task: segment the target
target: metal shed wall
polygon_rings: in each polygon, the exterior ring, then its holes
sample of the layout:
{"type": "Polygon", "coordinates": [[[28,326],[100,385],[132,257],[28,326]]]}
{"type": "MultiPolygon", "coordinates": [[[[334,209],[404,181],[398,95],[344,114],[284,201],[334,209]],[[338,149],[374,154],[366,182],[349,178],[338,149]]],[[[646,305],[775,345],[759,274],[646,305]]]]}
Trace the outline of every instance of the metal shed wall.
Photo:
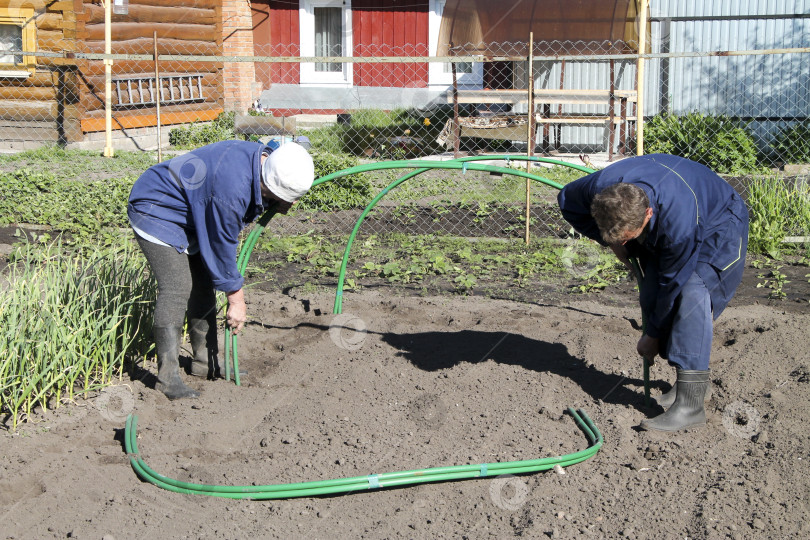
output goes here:
{"type": "MultiPolygon", "coordinates": [[[[760,147],[765,148],[781,127],[810,115],[810,54],[778,54],[723,57],[652,59],[646,63],[645,112],[646,117],[668,110],[676,114],[698,111],[704,114],[723,114],[740,117],[748,121],[760,147]]],[[[676,53],[810,47],[810,0],[651,0],[651,53],[676,53]]],[[[609,63],[567,62],[565,69],[565,88],[604,89],[608,85],[609,63]]],[[[597,127],[565,126],[562,130],[562,145],[573,150],[592,150],[605,149],[608,130],[597,127]]],[[[538,88],[559,88],[561,66],[559,62],[537,62],[535,66],[535,83],[538,88]]],[[[634,89],[636,70],[635,61],[616,61],[616,88],[634,89]]],[[[576,112],[603,112],[594,107],[578,108],[576,112]]],[[[563,108],[563,113],[575,111],[569,106],[563,108]]]]}
{"type": "MultiPolygon", "coordinates": [[[[646,93],[645,116],[668,110],[677,114],[699,111],[705,114],[723,114],[751,121],[750,127],[761,147],[765,147],[781,126],[810,116],[810,57],[806,54],[777,54],[727,57],[710,57],[659,59],[649,61],[646,76],[646,93]]],[[[737,0],[733,1],[669,0],[654,0],[651,4],[651,22],[652,52],[677,53],[737,50],[759,50],[810,46],[810,0],[737,0]]]]}

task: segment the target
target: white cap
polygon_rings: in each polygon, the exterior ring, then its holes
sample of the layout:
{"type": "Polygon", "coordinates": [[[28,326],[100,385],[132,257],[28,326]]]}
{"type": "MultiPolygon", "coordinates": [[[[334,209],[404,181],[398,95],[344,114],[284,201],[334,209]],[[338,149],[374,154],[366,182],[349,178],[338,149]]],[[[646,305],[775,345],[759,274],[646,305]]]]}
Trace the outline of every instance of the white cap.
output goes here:
{"type": "Polygon", "coordinates": [[[271,153],[265,160],[262,167],[262,179],[265,186],[277,197],[287,202],[294,202],[308,192],[314,180],[314,166],[313,161],[307,150],[297,143],[290,142],[282,145],[271,153]]]}

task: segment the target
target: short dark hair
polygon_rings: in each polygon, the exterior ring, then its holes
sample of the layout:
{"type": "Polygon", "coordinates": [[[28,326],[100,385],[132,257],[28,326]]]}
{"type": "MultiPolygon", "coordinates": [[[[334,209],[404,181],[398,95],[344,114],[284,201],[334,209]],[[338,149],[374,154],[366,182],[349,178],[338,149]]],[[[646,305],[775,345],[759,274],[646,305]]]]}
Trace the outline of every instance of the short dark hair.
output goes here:
{"type": "Polygon", "coordinates": [[[643,226],[646,210],[649,206],[649,200],[644,190],[634,184],[622,183],[617,183],[606,188],[595,196],[591,205],[591,214],[596,222],[604,241],[609,244],[622,243],[626,232],[638,229],[643,226]]]}

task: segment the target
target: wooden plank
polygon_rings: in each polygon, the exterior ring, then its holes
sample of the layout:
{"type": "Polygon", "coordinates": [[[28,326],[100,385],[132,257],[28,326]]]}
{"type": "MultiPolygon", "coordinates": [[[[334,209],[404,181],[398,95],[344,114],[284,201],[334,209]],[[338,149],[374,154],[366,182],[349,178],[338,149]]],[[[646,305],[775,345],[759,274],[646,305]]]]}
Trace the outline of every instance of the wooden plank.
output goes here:
{"type": "MultiPolygon", "coordinates": [[[[158,39],[159,54],[191,55],[212,56],[218,55],[220,50],[216,43],[207,41],[172,39],[158,39]]],[[[117,54],[154,54],[154,49],[153,37],[112,42],[112,53],[117,54]]],[[[85,52],[104,54],[104,45],[103,41],[86,41],[85,46],[85,52]]]]}
{"type": "Polygon", "coordinates": [[[4,100],[0,102],[0,117],[4,120],[28,120],[55,121],[58,111],[56,102],[52,101],[45,101],[43,102],[31,101],[4,100]]]}
{"type": "MultiPolygon", "coordinates": [[[[215,12],[212,8],[203,9],[163,5],[151,6],[146,6],[130,3],[128,15],[112,15],[112,21],[114,25],[125,22],[142,23],[172,23],[216,25],[215,12]]],[[[105,15],[103,5],[91,5],[85,7],[83,18],[87,25],[98,24],[104,24],[105,15]]]]}
{"type": "Polygon", "coordinates": [[[61,11],[74,11],[74,4],[72,0],[62,0],[58,1],[48,2],[46,6],[48,12],[61,11]]]}
{"type": "MultiPolygon", "coordinates": [[[[598,89],[589,90],[547,89],[538,89],[534,92],[536,104],[607,104],[610,97],[610,91],[598,89]]],[[[518,104],[527,102],[527,91],[523,90],[459,90],[458,95],[459,103],[469,103],[518,104]]],[[[629,101],[636,101],[636,95],[634,91],[625,90],[623,91],[616,91],[614,95],[619,98],[625,98],[629,101]]],[[[448,102],[451,102],[451,97],[448,97],[448,102]]]]}
{"type": "Polygon", "coordinates": [[[5,87],[31,87],[54,86],[56,83],[58,75],[53,72],[47,72],[39,71],[31,74],[28,78],[22,79],[11,78],[7,79],[3,79],[2,85],[5,87]]]}
{"type": "MultiPolygon", "coordinates": [[[[218,75],[221,68],[221,63],[209,62],[181,61],[161,61],[160,66],[161,74],[172,73],[178,74],[185,73],[201,73],[218,75]]],[[[113,74],[131,74],[137,76],[154,74],[154,62],[150,60],[146,61],[128,60],[116,60],[113,65],[113,74]]],[[[88,62],[86,67],[82,69],[82,73],[88,78],[104,75],[104,64],[100,61],[88,62]]]]}
{"type": "Polygon", "coordinates": [[[48,12],[40,15],[36,17],[36,26],[38,31],[62,31],[64,27],[64,18],[62,13],[54,12],[48,12]]]}
{"type": "Polygon", "coordinates": [[[547,118],[541,115],[536,115],[536,122],[542,124],[606,124],[612,121],[616,125],[621,124],[625,121],[635,121],[636,117],[628,117],[627,119],[623,119],[617,116],[612,118],[606,115],[604,116],[555,116],[547,118]]]}
{"type": "MultiPolygon", "coordinates": [[[[159,38],[165,38],[187,40],[199,40],[211,42],[216,41],[218,34],[216,25],[183,24],[167,22],[149,23],[113,23],[112,28],[114,42],[119,42],[141,38],[153,38],[156,31],[159,38]]],[[[105,40],[105,24],[101,24],[86,24],[84,38],[89,41],[105,40]]]]}
{"type": "MultiPolygon", "coordinates": [[[[214,120],[223,110],[220,106],[203,110],[172,112],[161,109],[161,125],[180,124],[214,120]]],[[[156,126],[156,115],[153,113],[132,115],[113,114],[113,129],[129,129],[156,126]]],[[[82,130],[86,133],[106,130],[105,119],[102,115],[96,118],[86,118],[81,121],[82,130]]]]}
{"type": "MultiPolygon", "coordinates": [[[[218,87],[204,88],[204,99],[200,101],[187,102],[181,103],[168,103],[164,102],[161,107],[161,115],[164,109],[170,106],[185,106],[192,110],[196,110],[200,106],[209,108],[217,104],[222,97],[218,87]]],[[[83,109],[88,112],[104,110],[104,88],[96,88],[96,92],[90,91],[82,94],[80,100],[80,104],[83,109]]],[[[146,104],[136,107],[118,107],[117,94],[113,85],[113,115],[117,111],[121,113],[133,113],[138,110],[142,111],[146,110],[151,111],[155,108],[155,104],[146,104]]],[[[127,101],[125,96],[125,106],[127,101]]]]}
{"type": "Polygon", "coordinates": [[[52,87],[0,87],[0,100],[50,101],[56,99],[56,89],[52,87]]]}
{"type": "MultiPolygon", "coordinates": [[[[189,8],[198,9],[215,9],[221,4],[221,0],[176,0],[173,3],[177,9],[185,9],[189,8]],[[182,6],[178,6],[177,4],[182,4],[182,6]]],[[[167,0],[129,0],[130,10],[134,5],[149,6],[164,6],[167,4],[167,0]]],[[[94,2],[98,2],[98,0],[84,0],[85,6],[94,2]]]]}
{"type": "MultiPolygon", "coordinates": [[[[270,0],[270,34],[269,55],[276,54],[295,56],[300,55],[300,19],[297,7],[284,0],[270,0]]],[[[257,66],[262,67],[269,66],[270,72],[268,76],[261,79],[268,87],[272,84],[300,84],[300,65],[296,63],[278,63],[268,64],[264,63],[257,66]],[[265,81],[269,78],[269,84],[265,81]]]]}

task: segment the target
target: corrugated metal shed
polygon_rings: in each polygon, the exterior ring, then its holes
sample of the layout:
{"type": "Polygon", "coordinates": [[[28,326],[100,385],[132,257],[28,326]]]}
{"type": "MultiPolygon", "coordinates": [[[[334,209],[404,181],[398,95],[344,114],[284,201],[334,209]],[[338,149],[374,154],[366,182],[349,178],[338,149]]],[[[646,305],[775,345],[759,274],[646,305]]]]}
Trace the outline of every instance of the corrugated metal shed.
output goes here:
{"type": "MultiPolygon", "coordinates": [[[[810,54],[777,54],[724,57],[681,57],[647,61],[645,117],[664,111],[680,114],[696,111],[706,114],[723,114],[740,117],[749,122],[759,145],[765,149],[774,132],[786,124],[810,116],[810,54]]],[[[810,47],[810,0],[651,0],[651,53],[680,53],[810,47]]],[[[605,88],[608,80],[608,63],[569,63],[565,66],[565,88],[605,88]]],[[[574,150],[604,147],[608,131],[602,128],[566,126],[562,132],[562,144],[574,150]]],[[[549,88],[559,87],[561,65],[558,61],[536,64],[536,86],[549,88]]],[[[616,88],[633,89],[637,70],[634,61],[616,61],[616,88]]]]}
{"type": "MultiPolygon", "coordinates": [[[[699,111],[705,114],[723,114],[751,121],[750,127],[763,147],[769,142],[773,132],[786,123],[810,116],[810,57],[806,54],[778,54],[725,57],[676,58],[653,60],[648,64],[647,72],[645,116],[668,110],[678,114],[699,111]]],[[[717,0],[705,2],[698,0],[654,0],[651,4],[651,31],[653,52],[677,53],[810,47],[810,0],[717,0]]]]}

